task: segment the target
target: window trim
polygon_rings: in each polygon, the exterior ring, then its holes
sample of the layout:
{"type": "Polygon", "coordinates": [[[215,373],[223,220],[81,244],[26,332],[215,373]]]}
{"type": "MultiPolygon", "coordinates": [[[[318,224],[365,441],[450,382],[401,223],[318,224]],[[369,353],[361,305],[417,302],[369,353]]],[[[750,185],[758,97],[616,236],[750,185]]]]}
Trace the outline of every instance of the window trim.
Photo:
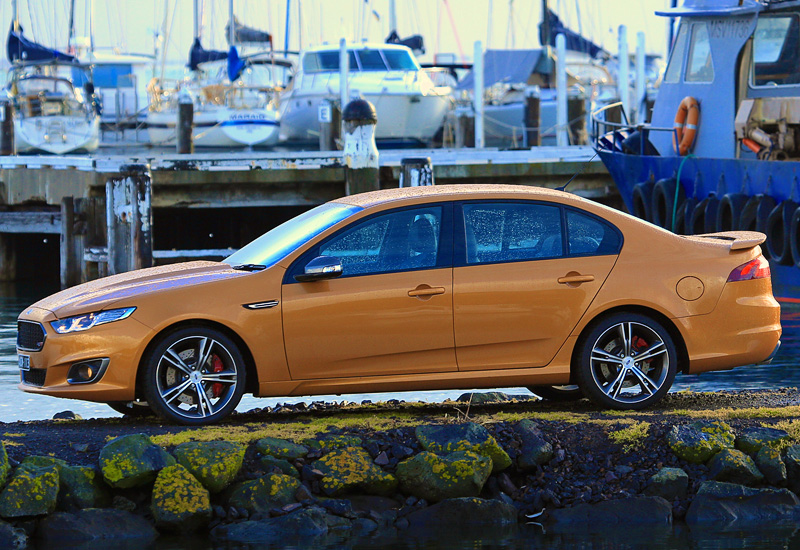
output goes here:
{"type": "MultiPolygon", "coordinates": [[[[776,84],[777,85],[763,84],[760,85],[756,83],[755,74],[756,67],[755,54],[755,34],[757,30],[757,21],[756,26],[750,39],[752,46],[750,49],[750,68],[748,78],[748,90],[754,92],[759,92],[779,90],[788,91],[795,91],[800,87],[800,83],[776,84]]],[[[800,15],[793,12],[787,12],[785,13],[777,13],[760,16],[758,20],[769,18],[788,17],[797,21],[800,26],[800,15]]],[[[752,95],[748,94],[748,98],[763,97],[760,95],[752,95]]],[[[786,46],[786,37],[782,46],[781,53],[786,46]]],[[[787,30],[787,35],[791,30],[791,22],[790,26],[787,30]]],[[[780,59],[780,55],[777,61],[780,59]]]]}
{"type": "Polygon", "coordinates": [[[401,269],[371,273],[364,273],[347,275],[343,273],[338,279],[384,275],[393,273],[412,272],[446,268],[453,268],[453,201],[441,201],[440,202],[422,203],[395,208],[391,208],[372,213],[352,221],[326,237],[311,244],[293,261],[284,274],[282,284],[302,284],[294,279],[294,275],[302,272],[306,264],[319,255],[319,250],[326,244],[354,226],[380,216],[408,210],[414,210],[438,207],[442,207],[441,228],[439,239],[439,249],[437,253],[437,262],[436,266],[407,269],[401,269]]]}
{"type": "Polygon", "coordinates": [[[574,258],[601,256],[618,256],[624,244],[624,236],[622,232],[616,225],[596,214],[573,206],[550,201],[518,199],[476,199],[456,202],[453,217],[453,267],[470,267],[503,264],[544,261],[574,258]],[[470,203],[491,204],[520,204],[541,205],[554,207],[560,210],[560,220],[562,235],[562,256],[509,260],[475,263],[468,263],[466,256],[466,227],[463,206],[470,203]],[[619,245],[616,253],[599,254],[593,253],[571,254],[568,249],[569,242],[567,220],[567,214],[568,210],[587,216],[612,229],[616,234],[619,240],[619,245]]]}

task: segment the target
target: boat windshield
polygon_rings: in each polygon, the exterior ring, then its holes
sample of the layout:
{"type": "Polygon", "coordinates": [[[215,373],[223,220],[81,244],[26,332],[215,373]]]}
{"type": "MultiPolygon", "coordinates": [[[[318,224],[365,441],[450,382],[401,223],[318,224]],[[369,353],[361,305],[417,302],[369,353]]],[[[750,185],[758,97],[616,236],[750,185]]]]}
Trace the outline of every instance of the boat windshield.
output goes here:
{"type": "MultiPolygon", "coordinates": [[[[349,50],[349,68],[350,72],[365,71],[388,71],[392,70],[417,71],[420,67],[409,52],[403,49],[365,49],[349,50]]],[[[339,71],[339,50],[306,53],[303,59],[303,70],[308,73],[331,71],[339,71]]]]}
{"type": "Polygon", "coordinates": [[[332,226],[361,210],[361,207],[337,203],[325,203],[287,221],[264,234],[224,260],[229,265],[260,266],[269,267],[275,264],[289,254],[332,226]]]}

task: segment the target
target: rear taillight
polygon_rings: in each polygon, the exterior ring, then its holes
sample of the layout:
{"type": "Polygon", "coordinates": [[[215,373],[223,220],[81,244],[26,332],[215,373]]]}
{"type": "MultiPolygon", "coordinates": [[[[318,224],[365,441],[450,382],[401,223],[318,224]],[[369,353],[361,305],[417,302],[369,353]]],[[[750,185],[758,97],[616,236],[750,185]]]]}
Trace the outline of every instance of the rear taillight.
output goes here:
{"type": "Polygon", "coordinates": [[[769,264],[767,260],[762,256],[761,256],[736,268],[731,272],[728,278],[728,282],[732,282],[765,278],[769,278],[771,276],[769,264]]]}

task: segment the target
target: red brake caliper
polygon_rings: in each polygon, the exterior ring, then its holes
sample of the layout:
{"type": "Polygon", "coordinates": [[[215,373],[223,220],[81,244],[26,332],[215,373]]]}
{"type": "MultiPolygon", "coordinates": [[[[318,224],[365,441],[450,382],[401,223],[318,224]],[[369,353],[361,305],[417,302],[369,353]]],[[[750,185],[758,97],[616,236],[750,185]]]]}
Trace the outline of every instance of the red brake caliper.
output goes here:
{"type": "MultiPolygon", "coordinates": [[[[639,352],[644,350],[649,347],[647,342],[642,338],[634,335],[632,341],[632,350],[638,353],[639,352]]],[[[646,360],[645,363],[649,365],[650,360],[646,360]]]]}
{"type": "MultiPolygon", "coordinates": [[[[212,365],[214,373],[221,373],[224,369],[224,365],[221,359],[215,354],[212,358],[212,365]]],[[[222,383],[217,382],[212,384],[211,389],[212,397],[217,398],[222,393],[223,387],[222,383]]]]}

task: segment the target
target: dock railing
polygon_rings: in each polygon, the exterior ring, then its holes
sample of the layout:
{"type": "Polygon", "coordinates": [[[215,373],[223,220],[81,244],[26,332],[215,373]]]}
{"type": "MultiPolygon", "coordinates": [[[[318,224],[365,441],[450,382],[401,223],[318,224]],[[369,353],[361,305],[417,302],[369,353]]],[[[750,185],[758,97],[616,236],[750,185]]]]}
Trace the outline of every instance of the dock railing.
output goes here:
{"type": "Polygon", "coordinates": [[[605,106],[592,112],[592,134],[595,148],[598,152],[621,153],[631,153],[631,146],[624,141],[638,131],[641,137],[634,145],[639,147],[638,154],[644,156],[646,152],[646,146],[649,141],[646,137],[652,132],[668,132],[672,134],[674,144],[679,142],[676,128],[655,127],[648,123],[630,123],[621,102],[617,102],[605,106]],[[607,120],[608,115],[618,108],[621,122],[607,120]]]}

